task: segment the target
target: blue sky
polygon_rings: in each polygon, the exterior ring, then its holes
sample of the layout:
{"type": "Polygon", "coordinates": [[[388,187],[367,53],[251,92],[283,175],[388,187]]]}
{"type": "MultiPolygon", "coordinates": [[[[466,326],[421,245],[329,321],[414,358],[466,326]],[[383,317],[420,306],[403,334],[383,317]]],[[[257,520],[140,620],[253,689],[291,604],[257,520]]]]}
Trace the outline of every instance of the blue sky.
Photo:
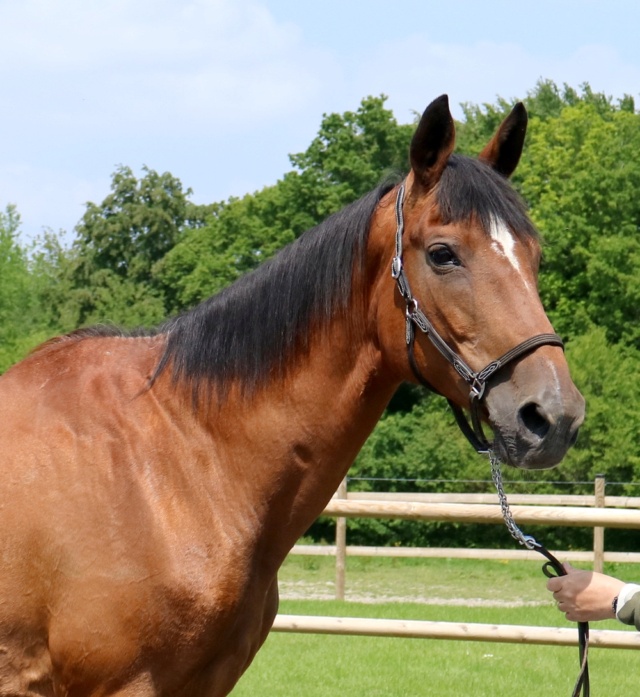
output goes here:
{"type": "Polygon", "coordinates": [[[251,192],[276,182],[289,168],[288,154],[303,151],[316,133],[323,113],[356,109],[364,96],[385,94],[399,122],[408,122],[436,96],[448,92],[455,116],[460,117],[459,102],[492,103],[498,97],[523,98],[540,77],[577,87],[585,81],[615,98],[631,93],[640,108],[640,1],[538,0],[534,4],[500,0],[432,2],[428,0],[363,1],[233,0],[0,0],[0,74],[3,102],[0,120],[0,209],[14,203],[23,219],[22,234],[31,239],[45,227],[72,232],[89,200],[98,203],[108,194],[111,175],[119,164],[130,166],[140,176],[143,164],[160,172],[169,171],[193,191],[192,200],[204,204],[251,192]]]}

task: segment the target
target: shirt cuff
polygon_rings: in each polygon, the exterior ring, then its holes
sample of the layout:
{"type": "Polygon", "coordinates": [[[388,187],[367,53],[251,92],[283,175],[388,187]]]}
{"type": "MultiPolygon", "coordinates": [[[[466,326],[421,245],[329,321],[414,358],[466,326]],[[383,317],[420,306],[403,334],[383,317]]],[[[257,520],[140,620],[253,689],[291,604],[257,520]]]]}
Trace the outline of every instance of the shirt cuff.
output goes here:
{"type": "Polygon", "coordinates": [[[627,602],[631,599],[631,597],[640,591],[640,585],[634,584],[626,584],[622,589],[618,596],[616,617],[619,619],[619,613],[627,602]]]}

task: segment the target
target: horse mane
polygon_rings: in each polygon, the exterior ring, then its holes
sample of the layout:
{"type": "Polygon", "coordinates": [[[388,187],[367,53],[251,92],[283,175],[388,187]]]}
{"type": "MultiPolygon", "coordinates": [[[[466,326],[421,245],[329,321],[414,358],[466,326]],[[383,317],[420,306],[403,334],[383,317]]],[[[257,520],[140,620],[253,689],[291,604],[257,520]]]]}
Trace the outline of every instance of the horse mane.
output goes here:
{"type": "Polygon", "coordinates": [[[311,331],[322,331],[338,313],[347,311],[352,293],[354,273],[364,273],[366,249],[371,218],[380,200],[395,185],[387,182],[304,233],[275,256],[191,310],[167,322],[159,329],[167,334],[165,349],[153,377],[152,382],[170,365],[174,382],[185,381],[191,385],[194,400],[198,399],[203,387],[205,391],[213,387],[222,397],[232,382],[237,381],[243,393],[251,393],[270,380],[284,375],[295,352],[308,350],[311,331]]]}
{"type": "MultiPolygon", "coordinates": [[[[209,395],[213,389],[222,397],[234,381],[244,393],[251,393],[272,379],[283,377],[296,352],[308,350],[311,332],[324,330],[338,313],[345,313],[351,303],[354,274],[363,273],[371,218],[382,197],[394,187],[392,182],[385,183],[307,231],[272,258],[194,308],[154,329],[124,330],[112,325],[88,327],[50,340],[33,351],[38,352],[61,342],[103,337],[132,337],[166,335],[164,351],[151,379],[150,385],[170,366],[173,381],[190,384],[195,404],[202,394],[209,395]]],[[[487,234],[496,220],[502,220],[517,236],[537,238],[537,231],[529,219],[525,204],[506,179],[481,161],[458,155],[451,155],[435,192],[443,224],[467,221],[476,218],[487,234]]]]}

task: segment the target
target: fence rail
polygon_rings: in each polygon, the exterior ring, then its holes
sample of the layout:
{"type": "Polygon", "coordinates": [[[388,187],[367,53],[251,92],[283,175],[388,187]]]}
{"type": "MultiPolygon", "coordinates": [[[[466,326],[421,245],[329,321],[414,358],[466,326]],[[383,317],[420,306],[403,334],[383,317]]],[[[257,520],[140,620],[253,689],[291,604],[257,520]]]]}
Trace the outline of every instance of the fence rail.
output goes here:
{"type": "MultiPolygon", "coordinates": [[[[503,523],[500,506],[496,504],[424,503],[397,501],[356,501],[344,499],[332,499],[322,514],[339,517],[354,517],[408,519],[422,521],[438,521],[464,523],[503,523]]],[[[609,508],[575,507],[563,506],[529,506],[515,505],[510,507],[515,522],[522,525],[548,525],[582,527],[580,526],[634,529],[640,529],[640,510],[609,508]]]]}
{"type": "MultiPolygon", "coordinates": [[[[502,514],[495,494],[473,493],[451,493],[349,492],[345,479],[325,509],[324,514],[337,517],[336,544],[331,546],[297,545],[292,550],[293,554],[336,556],[336,599],[345,599],[346,556],[358,556],[431,558],[516,559],[526,560],[539,558],[537,554],[524,549],[498,550],[487,549],[367,547],[347,545],[347,518],[356,517],[397,518],[427,521],[438,521],[489,524],[503,524],[502,514]]],[[[509,496],[510,507],[515,520],[519,525],[593,526],[593,551],[553,551],[555,555],[567,561],[592,562],[594,570],[602,572],[604,562],[640,563],[640,553],[608,552],[604,550],[604,528],[640,529],[640,497],[605,495],[606,480],[600,475],[594,479],[594,495],[550,495],[514,494],[509,496]]]]}
{"type": "MultiPolygon", "coordinates": [[[[442,556],[475,558],[478,552],[498,558],[541,559],[537,553],[526,550],[482,550],[439,548],[371,548],[346,545],[346,522],[348,517],[370,517],[472,523],[502,523],[502,514],[494,496],[479,494],[406,494],[348,492],[345,480],[325,509],[324,514],[337,517],[336,546],[296,545],[293,553],[336,555],[336,597],[344,600],[346,555],[391,556],[442,556]]],[[[576,630],[566,628],[376,619],[277,615],[273,627],[274,632],[288,632],[437,639],[574,646],[578,640],[576,630]]],[[[639,561],[640,554],[604,552],[604,527],[640,529],[640,510],[629,510],[640,505],[640,497],[605,497],[605,478],[597,477],[594,496],[558,496],[510,495],[511,513],[518,524],[586,526],[594,527],[594,550],[590,552],[555,552],[556,556],[569,560],[594,561],[594,568],[601,571],[602,561],[639,561]]],[[[640,633],[631,631],[591,630],[590,645],[594,647],[640,649],[640,633]]]]}
{"type": "MultiPolygon", "coordinates": [[[[416,493],[388,492],[347,492],[346,496],[340,497],[348,500],[383,501],[402,501],[424,503],[494,504],[497,502],[496,494],[478,493],[442,493],[420,492],[416,493]]],[[[620,496],[605,496],[603,503],[598,503],[595,494],[574,495],[552,494],[509,494],[508,499],[511,504],[591,507],[596,506],[602,506],[610,508],[640,508],[640,497],[620,496]]]]}
{"type": "MultiPolygon", "coordinates": [[[[439,639],[507,643],[522,643],[544,645],[576,646],[578,642],[577,630],[570,628],[523,626],[519,625],[500,625],[473,623],[460,623],[408,620],[351,618],[287,615],[278,615],[271,630],[277,632],[406,638],[439,639]]],[[[591,647],[626,649],[640,649],[640,634],[634,631],[614,630],[590,630],[589,643],[591,647]]]]}
{"type": "MultiPolygon", "coordinates": [[[[390,547],[346,545],[344,548],[346,557],[424,558],[479,559],[540,561],[540,553],[522,548],[506,549],[462,548],[435,547],[431,548],[415,547],[390,547]]],[[[335,557],[338,549],[337,545],[300,545],[295,546],[290,553],[308,556],[328,556],[335,557]]],[[[570,562],[594,562],[594,551],[573,551],[549,550],[557,557],[570,562]]],[[[640,563],[640,553],[626,552],[610,552],[604,551],[603,558],[604,562],[623,563],[640,563]]]]}

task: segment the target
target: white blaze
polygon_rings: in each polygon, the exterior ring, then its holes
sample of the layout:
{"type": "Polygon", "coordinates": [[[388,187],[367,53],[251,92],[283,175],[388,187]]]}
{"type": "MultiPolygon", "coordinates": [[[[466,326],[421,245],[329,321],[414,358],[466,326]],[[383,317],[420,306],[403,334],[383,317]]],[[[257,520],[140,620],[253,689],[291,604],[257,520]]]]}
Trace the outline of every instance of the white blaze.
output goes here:
{"type": "Polygon", "coordinates": [[[496,251],[506,257],[516,270],[520,271],[519,263],[515,253],[515,240],[508,226],[500,219],[492,218],[491,222],[490,235],[493,241],[492,246],[496,251]]]}

